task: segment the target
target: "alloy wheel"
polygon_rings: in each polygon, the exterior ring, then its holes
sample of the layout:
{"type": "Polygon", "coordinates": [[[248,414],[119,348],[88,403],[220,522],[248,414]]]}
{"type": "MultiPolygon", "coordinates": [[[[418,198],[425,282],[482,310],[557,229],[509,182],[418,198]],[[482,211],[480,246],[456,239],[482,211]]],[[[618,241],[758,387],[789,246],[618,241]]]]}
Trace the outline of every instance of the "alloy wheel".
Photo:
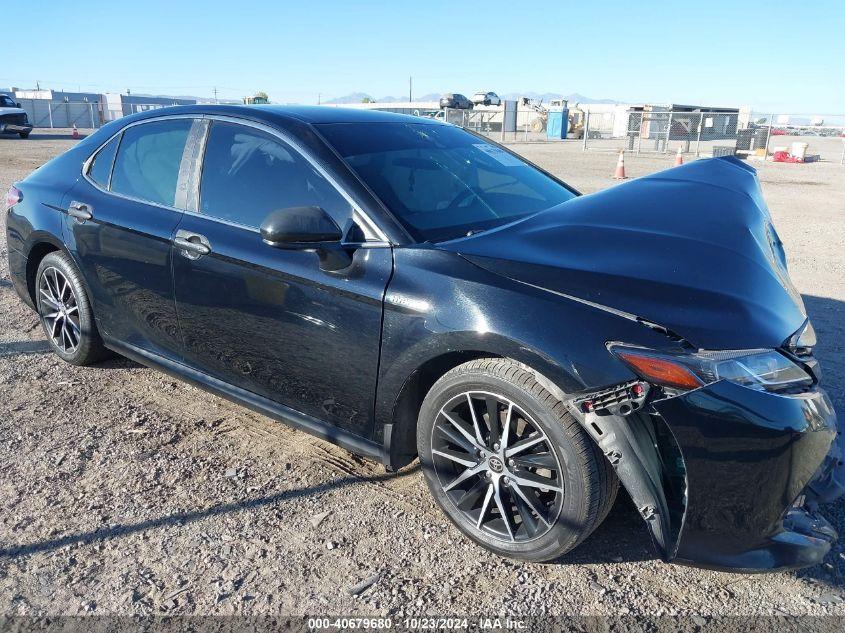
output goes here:
{"type": "Polygon", "coordinates": [[[39,301],[41,317],[47,332],[56,347],[66,354],[73,354],[79,346],[81,339],[81,327],[77,300],[71,283],[61,271],[54,267],[47,267],[39,278],[39,301]]]}
{"type": "Polygon", "coordinates": [[[552,528],[561,510],[564,493],[561,465],[548,437],[526,411],[504,396],[482,391],[468,391],[454,397],[440,409],[432,429],[432,459],[439,484],[456,509],[477,529],[491,537],[508,542],[525,542],[541,537],[552,528]]]}

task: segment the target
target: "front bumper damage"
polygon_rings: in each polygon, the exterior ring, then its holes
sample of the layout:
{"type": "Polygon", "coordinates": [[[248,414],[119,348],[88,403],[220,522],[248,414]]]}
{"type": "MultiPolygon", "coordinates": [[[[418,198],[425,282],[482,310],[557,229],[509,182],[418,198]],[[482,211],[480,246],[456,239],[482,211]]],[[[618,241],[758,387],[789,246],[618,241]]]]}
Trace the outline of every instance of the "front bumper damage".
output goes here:
{"type": "Polygon", "coordinates": [[[720,570],[752,572],[803,567],[820,563],[837,537],[835,530],[818,514],[817,504],[832,501],[845,491],[845,475],[835,413],[825,392],[815,387],[806,393],[785,395],[753,390],[724,380],[677,396],[654,396],[623,417],[618,406],[586,413],[576,400],[571,407],[605,453],[648,526],[657,548],[664,560],[720,570]]]}

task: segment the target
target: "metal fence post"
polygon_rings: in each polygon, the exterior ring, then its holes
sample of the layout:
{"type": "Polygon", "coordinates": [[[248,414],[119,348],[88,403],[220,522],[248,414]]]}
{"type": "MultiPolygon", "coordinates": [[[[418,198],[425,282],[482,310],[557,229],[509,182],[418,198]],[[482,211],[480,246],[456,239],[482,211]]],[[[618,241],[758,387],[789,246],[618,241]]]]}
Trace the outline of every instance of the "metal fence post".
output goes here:
{"type": "Polygon", "coordinates": [[[641,146],[643,132],[644,122],[646,121],[645,112],[644,113],[640,120],[640,123],[637,138],[636,151],[636,155],[639,155],[641,146]]]}
{"type": "Polygon", "coordinates": [[[700,143],[701,137],[704,118],[704,112],[699,112],[699,120],[697,133],[696,150],[695,152],[696,158],[700,158],[700,143]]]}
{"type": "Polygon", "coordinates": [[[673,112],[670,110],[667,127],[666,140],[664,145],[664,149],[663,154],[667,153],[669,148],[669,143],[671,136],[671,129],[673,116],[673,112]]]}
{"type": "Polygon", "coordinates": [[[763,159],[764,163],[768,158],[769,149],[770,141],[772,130],[774,123],[774,119],[775,115],[771,113],[769,120],[769,124],[767,134],[763,159]]]}
{"type": "Polygon", "coordinates": [[[585,114],[584,128],[583,135],[583,142],[582,151],[586,151],[587,147],[587,142],[589,134],[589,129],[590,113],[589,109],[585,114]]]}
{"type": "Polygon", "coordinates": [[[48,107],[48,115],[50,127],[52,130],[53,126],[52,107],[52,103],[51,101],[47,103],[48,107]]]}
{"type": "Polygon", "coordinates": [[[843,137],[843,150],[840,162],[840,164],[845,164],[845,137],[843,137]]]}
{"type": "Polygon", "coordinates": [[[89,111],[91,122],[91,128],[92,130],[96,129],[94,121],[93,104],[89,102],[89,111]]]}

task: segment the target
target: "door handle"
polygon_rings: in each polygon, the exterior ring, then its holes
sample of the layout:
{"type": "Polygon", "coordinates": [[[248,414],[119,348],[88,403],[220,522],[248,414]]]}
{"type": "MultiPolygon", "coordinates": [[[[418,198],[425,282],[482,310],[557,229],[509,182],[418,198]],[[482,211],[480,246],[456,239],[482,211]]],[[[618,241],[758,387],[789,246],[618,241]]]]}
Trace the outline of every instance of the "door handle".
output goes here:
{"type": "Polygon", "coordinates": [[[173,241],[174,245],[183,251],[183,254],[188,257],[195,258],[200,256],[209,254],[211,250],[210,242],[203,236],[198,234],[179,230],[173,241]]]}
{"type": "Polygon", "coordinates": [[[88,204],[76,201],[72,201],[69,206],[68,215],[81,222],[89,220],[93,217],[93,208],[88,204]]]}

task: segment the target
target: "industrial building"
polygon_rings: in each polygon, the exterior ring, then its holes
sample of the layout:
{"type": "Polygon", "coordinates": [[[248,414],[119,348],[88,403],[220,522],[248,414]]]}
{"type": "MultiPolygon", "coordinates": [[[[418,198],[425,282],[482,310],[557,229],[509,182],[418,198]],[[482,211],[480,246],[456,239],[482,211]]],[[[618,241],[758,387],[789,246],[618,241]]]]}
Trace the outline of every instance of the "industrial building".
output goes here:
{"type": "Polygon", "coordinates": [[[28,115],[30,122],[36,127],[68,128],[75,125],[81,128],[96,128],[107,122],[135,112],[176,105],[190,105],[199,102],[194,98],[108,93],[71,92],[47,90],[24,90],[13,88],[7,91],[0,91],[19,102],[28,115]]]}

